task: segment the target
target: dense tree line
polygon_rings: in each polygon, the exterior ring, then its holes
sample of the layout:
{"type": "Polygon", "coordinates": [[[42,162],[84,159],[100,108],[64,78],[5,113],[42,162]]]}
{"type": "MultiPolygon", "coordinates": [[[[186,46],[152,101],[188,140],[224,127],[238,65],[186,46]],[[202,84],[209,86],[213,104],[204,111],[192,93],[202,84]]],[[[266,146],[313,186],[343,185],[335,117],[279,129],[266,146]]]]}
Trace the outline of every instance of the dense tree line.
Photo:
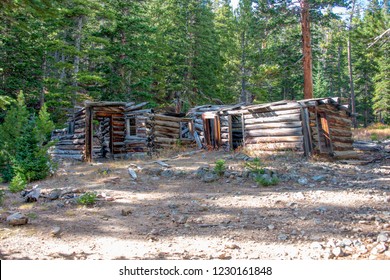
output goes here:
{"type": "Polygon", "coordinates": [[[4,121],[4,110],[23,91],[27,108],[36,112],[45,104],[57,126],[61,126],[69,109],[85,100],[149,101],[152,106],[170,106],[177,95],[183,100],[186,108],[201,103],[269,102],[284,99],[302,99],[304,95],[304,62],[311,63],[314,97],[338,96],[355,105],[359,123],[366,125],[374,121],[389,121],[390,115],[389,70],[389,9],[387,1],[367,1],[293,0],[240,0],[234,10],[229,0],[33,0],[1,0],[0,6],[0,120],[4,121]],[[308,62],[302,48],[308,42],[302,42],[303,37],[302,16],[307,10],[310,23],[310,36],[311,58],[308,62]],[[333,12],[335,6],[344,7],[347,15],[341,16],[333,12]],[[303,10],[306,3],[310,9],[303,10]]]}

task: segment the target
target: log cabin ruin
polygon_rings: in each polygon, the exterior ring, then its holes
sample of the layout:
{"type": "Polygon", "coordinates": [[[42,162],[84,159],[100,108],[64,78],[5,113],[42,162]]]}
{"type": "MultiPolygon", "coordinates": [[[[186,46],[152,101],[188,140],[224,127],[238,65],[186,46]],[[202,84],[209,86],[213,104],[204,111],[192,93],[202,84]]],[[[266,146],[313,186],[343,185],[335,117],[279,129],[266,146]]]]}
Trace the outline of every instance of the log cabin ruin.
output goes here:
{"type": "Polygon", "coordinates": [[[293,151],[307,156],[318,155],[324,155],[339,158],[351,158],[357,156],[352,147],[351,114],[346,106],[341,105],[339,98],[320,98],[311,100],[289,101],[282,101],[264,104],[248,105],[243,104],[229,105],[205,105],[192,108],[187,115],[171,113],[156,113],[151,109],[142,109],[147,103],[140,104],[117,102],[88,102],[69,119],[68,128],[53,132],[53,138],[59,140],[52,152],[53,156],[63,158],[70,158],[89,161],[100,158],[116,158],[141,153],[152,154],[160,150],[177,146],[184,147],[194,147],[212,149],[234,150],[240,147],[248,151],[259,153],[266,151],[293,151]]]}

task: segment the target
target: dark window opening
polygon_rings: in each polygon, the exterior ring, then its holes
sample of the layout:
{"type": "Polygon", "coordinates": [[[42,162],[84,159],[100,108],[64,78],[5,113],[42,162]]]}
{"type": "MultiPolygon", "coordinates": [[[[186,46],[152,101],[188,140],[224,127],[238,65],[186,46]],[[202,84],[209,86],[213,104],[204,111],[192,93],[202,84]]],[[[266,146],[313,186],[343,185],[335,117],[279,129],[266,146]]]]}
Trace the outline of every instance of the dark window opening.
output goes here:
{"type": "Polygon", "coordinates": [[[239,147],[243,145],[243,130],[242,117],[240,116],[235,115],[231,116],[231,144],[233,149],[237,149],[239,147]]]}
{"type": "Polygon", "coordinates": [[[129,135],[132,136],[136,136],[137,134],[136,121],[136,117],[131,117],[130,119],[129,117],[130,128],[129,135]]]}

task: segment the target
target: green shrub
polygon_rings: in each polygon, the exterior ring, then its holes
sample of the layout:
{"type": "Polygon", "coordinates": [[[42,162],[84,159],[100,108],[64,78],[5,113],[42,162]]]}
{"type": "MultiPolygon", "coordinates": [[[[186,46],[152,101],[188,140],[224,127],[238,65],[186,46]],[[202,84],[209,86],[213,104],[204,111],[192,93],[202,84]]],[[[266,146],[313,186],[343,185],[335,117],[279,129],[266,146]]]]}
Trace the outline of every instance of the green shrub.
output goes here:
{"type": "Polygon", "coordinates": [[[95,193],[91,192],[86,192],[86,193],[82,195],[78,198],[77,202],[82,205],[90,206],[96,203],[96,201],[97,195],[95,193]]]}
{"type": "Polygon", "coordinates": [[[221,159],[220,159],[215,162],[215,164],[216,164],[214,168],[214,171],[218,176],[222,176],[224,173],[226,169],[225,162],[226,164],[225,160],[221,159]]]}
{"type": "Polygon", "coordinates": [[[277,185],[278,184],[280,180],[276,177],[268,178],[263,177],[265,176],[256,176],[255,179],[256,183],[261,185],[265,187],[273,185],[277,185]]]}
{"type": "Polygon", "coordinates": [[[15,106],[11,107],[6,116],[3,124],[0,125],[0,172],[1,176],[5,181],[10,182],[10,190],[16,192],[24,189],[27,183],[35,180],[39,180],[48,176],[53,167],[50,157],[47,152],[52,143],[50,141],[50,134],[54,126],[47,111],[45,106],[42,107],[37,117],[29,113],[25,105],[23,93],[21,91],[15,106]]]}
{"type": "Polygon", "coordinates": [[[26,188],[27,184],[25,177],[18,173],[12,179],[9,185],[9,190],[14,193],[22,191],[26,188]]]}
{"type": "Polygon", "coordinates": [[[372,141],[378,141],[378,139],[379,139],[377,134],[376,133],[372,133],[370,137],[372,141]]]}
{"type": "Polygon", "coordinates": [[[253,158],[255,159],[251,162],[247,162],[246,165],[247,169],[252,173],[257,174],[255,175],[260,175],[265,174],[265,170],[262,163],[261,162],[259,158],[253,158]]]}
{"type": "Polygon", "coordinates": [[[0,205],[2,205],[4,201],[5,197],[5,191],[1,189],[0,192],[0,205]]]}

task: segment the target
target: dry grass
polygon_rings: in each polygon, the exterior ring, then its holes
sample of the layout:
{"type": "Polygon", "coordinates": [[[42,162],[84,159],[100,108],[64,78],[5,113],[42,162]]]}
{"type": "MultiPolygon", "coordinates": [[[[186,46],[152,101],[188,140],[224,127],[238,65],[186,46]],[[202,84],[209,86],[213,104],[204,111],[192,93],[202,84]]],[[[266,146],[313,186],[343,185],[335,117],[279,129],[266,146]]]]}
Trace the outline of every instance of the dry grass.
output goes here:
{"type": "Polygon", "coordinates": [[[355,140],[368,141],[382,141],[388,139],[390,139],[390,126],[378,123],[370,126],[366,128],[362,128],[354,129],[353,132],[353,139],[355,140]]]}

